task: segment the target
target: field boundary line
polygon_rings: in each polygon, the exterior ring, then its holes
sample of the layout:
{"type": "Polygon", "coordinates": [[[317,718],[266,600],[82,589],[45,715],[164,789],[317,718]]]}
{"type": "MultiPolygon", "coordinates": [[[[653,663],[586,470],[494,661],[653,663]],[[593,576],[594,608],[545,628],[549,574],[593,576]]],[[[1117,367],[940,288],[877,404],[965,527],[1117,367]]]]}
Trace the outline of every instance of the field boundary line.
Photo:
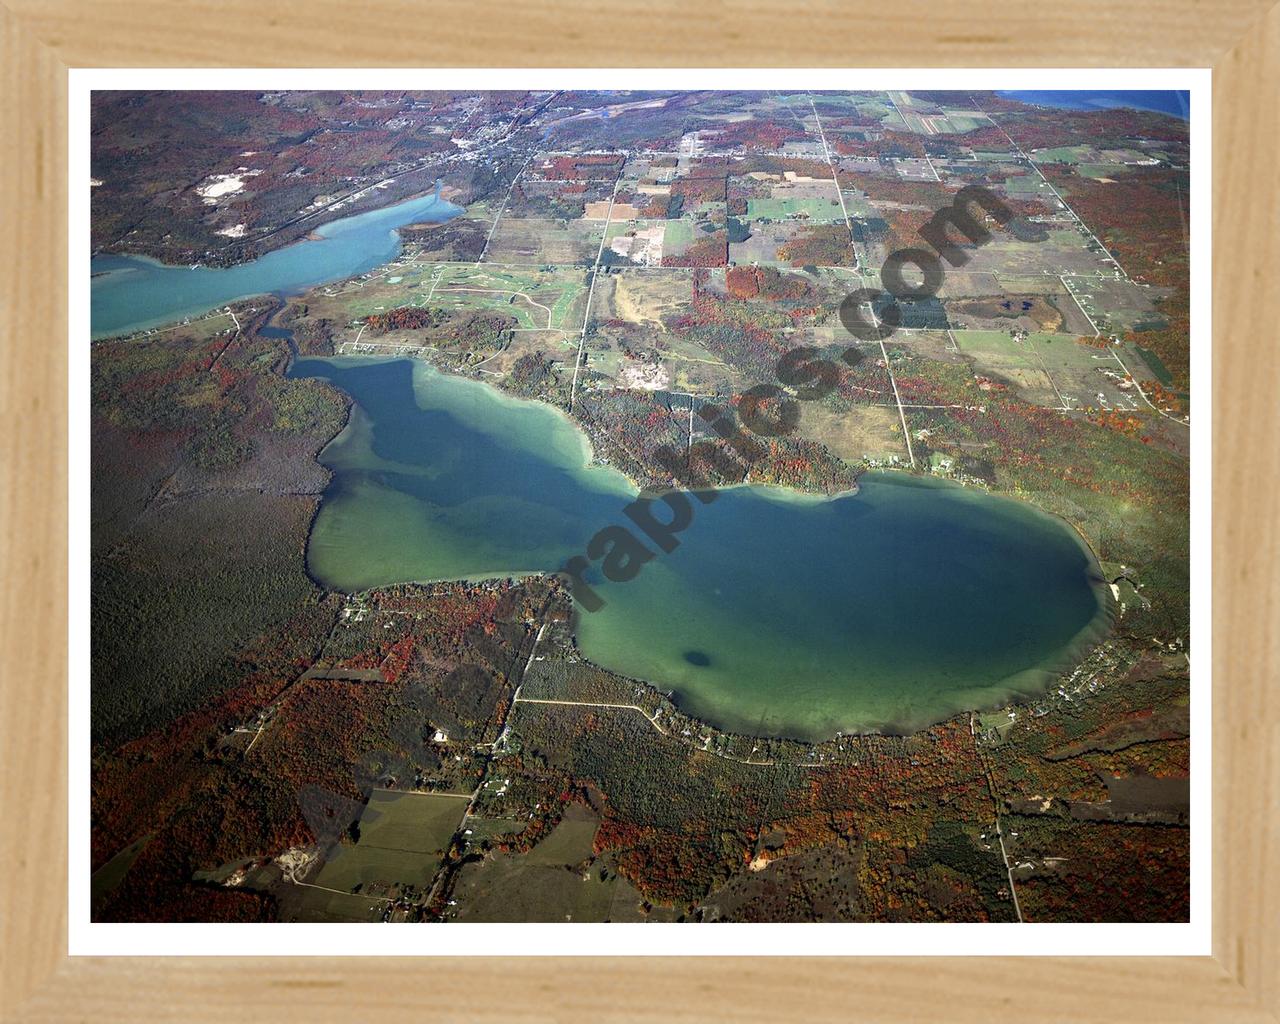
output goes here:
{"type": "Polygon", "coordinates": [[[569,411],[571,415],[576,401],[576,389],[585,343],[585,337],[590,321],[591,306],[595,287],[612,217],[612,210],[630,151],[621,151],[623,160],[614,183],[602,231],[602,235],[596,259],[591,271],[591,280],[589,288],[578,350],[574,366],[569,411]]]}

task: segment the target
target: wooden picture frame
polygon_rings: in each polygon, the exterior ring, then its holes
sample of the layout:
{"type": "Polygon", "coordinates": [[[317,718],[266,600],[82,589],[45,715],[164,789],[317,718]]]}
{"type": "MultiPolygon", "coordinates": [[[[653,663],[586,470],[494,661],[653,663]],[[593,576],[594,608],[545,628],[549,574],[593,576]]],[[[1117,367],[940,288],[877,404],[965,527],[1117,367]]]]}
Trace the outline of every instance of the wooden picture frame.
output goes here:
{"type": "Polygon", "coordinates": [[[1184,0],[1113,5],[1087,0],[1037,9],[998,0],[953,7],[912,0],[896,7],[804,0],[799,4],[698,7],[661,0],[651,15],[678,15],[680,29],[645,38],[619,29],[618,9],[571,0],[512,11],[486,0],[460,8],[418,8],[381,0],[355,8],[330,2],[266,5],[233,0],[196,12],[173,0],[93,5],[74,0],[9,0],[0,10],[6,140],[2,197],[8,257],[0,307],[5,343],[0,354],[0,462],[4,475],[0,569],[4,678],[0,695],[0,866],[0,1006],[5,1020],[350,1019],[351,1015],[460,1020],[989,1019],[1264,1021],[1280,1018],[1280,891],[1275,872],[1280,817],[1280,700],[1270,688],[1280,667],[1273,627],[1280,594],[1275,517],[1280,361],[1273,344],[1280,297],[1267,269],[1278,258],[1276,96],[1280,94],[1280,8],[1257,0],[1231,0],[1206,8],[1184,0]],[[67,523],[67,87],[69,67],[275,66],[1146,66],[1213,67],[1214,409],[1213,956],[1206,957],[978,959],[478,958],[391,961],[365,958],[74,958],[67,956],[67,599],[67,523]]]}

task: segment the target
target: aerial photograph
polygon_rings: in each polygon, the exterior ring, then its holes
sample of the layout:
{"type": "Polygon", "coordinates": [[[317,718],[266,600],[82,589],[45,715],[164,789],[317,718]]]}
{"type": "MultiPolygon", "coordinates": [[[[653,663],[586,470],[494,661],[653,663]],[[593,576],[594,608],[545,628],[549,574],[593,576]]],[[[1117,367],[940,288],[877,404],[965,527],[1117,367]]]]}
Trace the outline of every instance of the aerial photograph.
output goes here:
{"type": "Polygon", "coordinates": [[[1190,113],[1186,91],[101,91],[90,99],[90,352],[89,891],[92,922],[1156,923],[1190,920],[1191,599],[1190,113]]]}

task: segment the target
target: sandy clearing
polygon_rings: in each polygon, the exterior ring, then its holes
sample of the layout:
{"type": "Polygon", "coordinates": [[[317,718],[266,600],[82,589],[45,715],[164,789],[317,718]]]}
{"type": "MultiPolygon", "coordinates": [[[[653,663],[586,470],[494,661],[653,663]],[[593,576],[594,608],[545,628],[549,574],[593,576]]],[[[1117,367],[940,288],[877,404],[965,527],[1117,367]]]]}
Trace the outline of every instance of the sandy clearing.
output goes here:
{"type": "Polygon", "coordinates": [[[196,193],[206,200],[216,200],[222,197],[233,194],[243,189],[244,185],[242,177],[235,175],[215,175],[210,183],[196,188],[196,193]]]}

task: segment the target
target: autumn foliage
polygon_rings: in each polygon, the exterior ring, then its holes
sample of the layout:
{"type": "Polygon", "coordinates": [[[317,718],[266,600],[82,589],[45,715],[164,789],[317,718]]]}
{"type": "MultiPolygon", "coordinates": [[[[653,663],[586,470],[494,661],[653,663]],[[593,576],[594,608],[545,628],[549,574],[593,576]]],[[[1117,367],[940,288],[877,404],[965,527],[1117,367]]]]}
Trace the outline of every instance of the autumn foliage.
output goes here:
{"type": "Polygon", "coordinates": [[[798,275],[780,273],[773,267],[734,266],[726,271],[726,286],[728,294],[733,298],[746,300],[758,298],[769,301],[804,299],[810,292],[809,284],[798,275]]]}
{"type": "Polygon", "coordinates": [[[675,255],[664,255],[662,262],[662,266],[675,267],[685,267],[708,268],[725,266],[728,261],[728,237],[726,232],[717,231],[711,235],[695,242],[682,253],[675,255]]]}
{"type": "Polygon", "coordinates": [[[381,313],[371,314],[366,320],[366,325],[371,332],[379,334],[397,330],[417,330],[437,327],[447,319],[447,315],[441,309],[431,309],[423,307],[403,306],[381,313]]]}

